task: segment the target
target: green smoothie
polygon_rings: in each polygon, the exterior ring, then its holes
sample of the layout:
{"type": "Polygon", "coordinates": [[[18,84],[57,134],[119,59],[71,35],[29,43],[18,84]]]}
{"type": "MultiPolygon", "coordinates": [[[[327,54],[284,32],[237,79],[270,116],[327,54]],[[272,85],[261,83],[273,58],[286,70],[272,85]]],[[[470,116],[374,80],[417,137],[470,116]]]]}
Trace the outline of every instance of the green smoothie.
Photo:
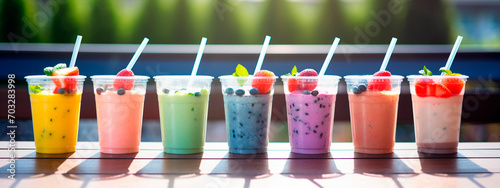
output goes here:
{"type": "Polygon", "coordinates": [[[205,142],[209,95],[208,90],[202,89],[200,92],[190,93],[182,91],[168,94],[162,93],[158,95],[161,126],[161,131],[164,148],[164,153],[179,154],[184,154],[199,153],[203,152],[204,140],[205,142]]]}

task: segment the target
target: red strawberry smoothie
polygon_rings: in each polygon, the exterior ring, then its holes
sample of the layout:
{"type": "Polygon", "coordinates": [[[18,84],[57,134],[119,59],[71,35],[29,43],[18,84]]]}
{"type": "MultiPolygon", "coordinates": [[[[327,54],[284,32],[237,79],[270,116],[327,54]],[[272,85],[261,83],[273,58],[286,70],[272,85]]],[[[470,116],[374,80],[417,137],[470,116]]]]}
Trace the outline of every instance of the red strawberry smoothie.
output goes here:
{"type": "Polygon", "coordinates": [[[141,133],[143,114],[144,94],[133,93],[132,91],[128,90],[122,95],[117,94],[117,91],[107,91],[99,94],[95,93],[99,140],[101,148],[101,152],[106,153],[131,153],[138,152],[141,138],[141,133]]]}
{"type": "Polygon", "coordinates": [[[316,96],[309,94],[303,94],[302,91],[296,91],[286,95],[286,100],[288,115],[289,135],[292,152],[307,154],[314,154],[327,153],[329,152],[332,139],[332,133],[334,110],[336,95],[334,94],[319,94],[316,96]]]}
{"type": "Polygon", "coordinates": [[[360,94],[349,93],[349,100],[353,142],[354,146],[355,152],[377,154],[392,153],[395,143],[395,137],[399,92],[387,91],[380,92],[376,91],[367,91],[360,94]]]}
{"type": "Polygon", "coordinates": [[[461,114],[463,95],[457,95],[446,98],[428,97],[420,97],[415,94],[412,94],[413,109],[416,137],[416,141],[419,151],[431,153],[456,153],[459,140],[459,135],[461,114]]]}

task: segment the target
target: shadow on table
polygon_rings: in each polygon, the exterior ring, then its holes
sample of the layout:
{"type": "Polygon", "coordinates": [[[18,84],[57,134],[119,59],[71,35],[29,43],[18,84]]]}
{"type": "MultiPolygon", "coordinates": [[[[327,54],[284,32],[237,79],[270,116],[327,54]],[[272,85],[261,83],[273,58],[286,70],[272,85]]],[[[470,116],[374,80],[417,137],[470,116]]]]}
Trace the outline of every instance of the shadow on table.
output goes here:
{"type": "Polygon", "coordinates": [[[407,166],[395,153],[387,154],[364,154],[354,152],[354,173],[358,173],[366,176],[391,178],[395,183],[399,187],[403,187],[401,183],[397,178],[408,178],[412,177],[417,176],[413,169],[407,166]]]}
{"type": "MultiPolygon", "coordinates": [[[[14,171],[16,175],[22,174],[24,175],[28,174],[32,174],[32,175],[21,177],[15,176],[15,182],[10,187],[15,187],[24,179],[28,179],[40,178],[55,174],[61,166],[74,152],[70,153],[58,154],[44,154],[33,152],[29,154],[18,159],[14,162],[15,167],[14,171]]],[[[10,163],[0,168],[0,172],[7,172],[10,176],[11,163],[10,163]]],[[[8,175],[0,177],[3,178],[8,178],[8,175]]]]}
{"type": "Polygon", "coordinates": [[[137,154],[138,153],[124,154],[106,154],[100,152],[90,157],[67,172],[63,174],[64,177],[76,180],[84,181],[81,187],[87,187],[91,181],[110,180],[122,178],[128,176],[129,169],[130,165],[134,160],[137,154]],[[89,176],[89,173],[93,175],[98,174],[97,176],[89,176]]]}
{"type": "Polygon", "coordinates": [[[471,161],[470,159],[459,153],[449,154],[430,154],[418,152],[422,172],[428,174],[445,177],[450,176],[464,176],[479,187],[485,187],[474,178],[488,177],[493,175],[493,173],[471,161]]]}
{"type": "MultiPolygon", "coordinates": [[[[256,179],[266,178],[271,176],[270,169],[269,171],[268,155],[267,153],[259,154],[234,154],[228,152],[221,160],[216,166],[210,174],[211,175],[227,175],[228,178],[243,178],[245,182],[244,183],[244,187],[246,188],[250,187],[251,180],[256,179]]],[[[227,185],[230,182],[226,182],[227,185]]],[[[232,179],[228,179],[229,181],[232,179]]]]}
{"type": "Polygon", "coordinates": [[[174,187],[175,179],[178,178],[189,178],[199,176],[201,175],[200,165],[203,157],[203,153],[195,154],[186,154],[182,155],[172,154],[167,154],[162,152],[162,153],[158,155],[145,166],[141,170],[134,174],[136,176],[145,178],[164,179],[168,179],[168,187],[174,187]]]}
{"type": "Polygon", "coordinates": [[[314,180],[318,179],[323,179],[336,178],[344,175],[336,166],[331,154],[332,153],[320,154],[304,154],[290,153],[283,170],[282,175],[298,179],[306,179],[310,181],[319,187],[324,187],[314,180]]]}

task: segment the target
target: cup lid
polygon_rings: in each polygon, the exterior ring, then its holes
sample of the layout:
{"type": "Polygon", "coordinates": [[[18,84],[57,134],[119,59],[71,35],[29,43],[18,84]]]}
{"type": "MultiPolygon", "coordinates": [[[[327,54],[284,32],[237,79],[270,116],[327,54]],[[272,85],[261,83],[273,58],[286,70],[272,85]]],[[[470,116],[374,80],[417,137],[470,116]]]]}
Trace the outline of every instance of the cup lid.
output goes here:
{"type": "Polygon", "coordinates": [[[33,75],[31,76],[25,76],[25,79],[30,80],[43,80],[47,79],[48,80],[60,78],[76,78],[80,80],[81,78],[82,80],[86,78],[87,77],[83,75],[71,76],[55,76],[39,75],[33,75]]]}
{"type": "Polygon", "coordinates": [[[194,76],[188,75],[158,75],[160,76],[156,76],[152,77],[156,80],[165,79],[187,79],[191,78],[202,79],[211,79],[211,81],[214,77],[213,76],[203,75],[198,75],[194,76]]]}
{"type": "Polygon", "coordinates": [[[415,79],[422,78],[436,79],[453,78],[459,78],[465,81],[470,77],[466,75],[456,75],[456,76],[442,75],[444,76],[440,75],[427,76],[419,75],[409,75],[407,76],[406,76],[409,82],[411,82],[415,80],[415,79]]]}

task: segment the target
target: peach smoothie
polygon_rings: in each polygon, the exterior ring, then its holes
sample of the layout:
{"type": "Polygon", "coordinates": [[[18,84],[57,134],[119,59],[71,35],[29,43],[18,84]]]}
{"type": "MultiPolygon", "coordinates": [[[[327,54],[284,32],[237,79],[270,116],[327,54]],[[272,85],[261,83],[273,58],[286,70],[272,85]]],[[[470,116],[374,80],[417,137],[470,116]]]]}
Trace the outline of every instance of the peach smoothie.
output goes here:
{"type": "Polygon", "coordinates": [[[363,76],[345,76],[347,86],[350,110],[351,123],[353,143],[355,152],[371,154],[379,154],[392,153],[395,145],[395,137],[399,97],[401,86],[402,76],[391,75],[388,71],[379,71],[373,75],[363,76]]]}
{"type": "Polygon", "coordinates": [[[99,138],[102,153],[131,153],[138,152],[141,138],[140,139],[143,115],[144,94],[128,93],[119,96],[116,92],[108,91],[96,96],[96,108],[99,138]]]}
{"type": "Polygon", "coordinates": [[[368,92],[361,94],[349,94],[350,110],[352,129],[353,142],[356,152],[365,153],[392,153],[395,142],[395,135],[398,103],[399,97],[399,93],[383,92],[368,92]]]}
{"type": "Polygon", "coordinates": [[[92,76],[94,87],[94,92],[96,103],[96,107],[98,130],[100,149],[102,153],[116,154],[133,153],[138,152],[141,139],[141,135],[143,114],[144,100],[146,92],[147,82],[150,77],[144,76],[134,76],[130,70],[121,71],[118,75],[123,74],[132,74],[125,76],[92,76]]]}

